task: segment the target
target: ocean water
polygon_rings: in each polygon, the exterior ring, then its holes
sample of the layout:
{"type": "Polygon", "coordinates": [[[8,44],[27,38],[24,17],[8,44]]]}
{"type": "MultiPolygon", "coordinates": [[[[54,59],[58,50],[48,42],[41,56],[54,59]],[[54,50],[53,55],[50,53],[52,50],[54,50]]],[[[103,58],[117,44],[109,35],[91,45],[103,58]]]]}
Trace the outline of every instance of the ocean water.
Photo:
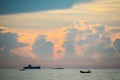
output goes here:
{"type": "Polygon", "coordinates": [[[120,80],[120,69],[91,69],[92,73],[80,73],[80,70],[84,70],[82,69],[60,69],[62,70],[58,69],[45,69],[35,70],[31,70],[19,71],[19,69],[0,69],[0,80],[120,80]]]}

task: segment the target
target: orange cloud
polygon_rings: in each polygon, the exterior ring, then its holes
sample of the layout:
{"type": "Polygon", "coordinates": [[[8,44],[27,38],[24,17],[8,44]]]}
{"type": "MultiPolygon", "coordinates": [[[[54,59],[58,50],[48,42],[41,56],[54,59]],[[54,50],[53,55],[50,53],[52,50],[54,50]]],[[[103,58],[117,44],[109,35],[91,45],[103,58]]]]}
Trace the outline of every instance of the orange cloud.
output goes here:
{"type": "Polygon", "coordinates": [[[0,24],[0,32],[4,32],[2,33],[9,32],[11,30],[7,28],[8,27],[2,26],[0,24]]]}
{"type": "MultiPolygon", "coordinates": [[[[65,54],[65,50],[62,46],[63,42],[65,41],[65,37],[67,33],[66,30],[72,28],[74,28],[80,31],[83,31],[90,30],[92,34],[96,34],[97,32],[94,27],[101,26],[100,24],[89,24],[85,21],[80,21],[80,23],[74,23],[73,25],[67,26],[63,28],[59,29],[49,30],[45,29],[47,30],[45,31],[40,30],[40,32],[32,31],[31,30],[26,32],[26,30],[16,30],[16,31],[19,35],[18,41],[20,42],[24,42],[30,44],[29,46],[21,48],[15,49],[12,50],[12,51],[21,56],[28,56],[33,58],[37,57],[36,55],[30,52],[32,49],[32,47],[31,47],[34,42],[35,38],[39,35],[43,34],[47,35],[46,39],[49,41],[51,41],[54,45],[53,55],[53,59],[61,59],[65,54]]],[[[82,34],[81,36],[79,35],[76,36],[74,40],[75,42],[74,46],[75,48],[75,54],[79,56],[84,56],[84,54],[87,49],[87,47],[91,46],[89,45],[85,45],[81,46],[76,44],[80,39],[84,40],[86,39],[88,34],[82,34]]],[[[116,34],[112,35],[112,33],[110,36],[113,42],[116,38],[120,38],[120,34],[116,34]]],[[[95,59],[96,60],[97,60],[101,57],[97,54],[93,54],[91,58],[95,59]]],[[[105,32],[109,33],[111,29],[110,29],[107,27],[105,27],[105,32]]],[[[103,35],[99,35],[100,38],[103,35]]],[[[14,32],[13,30],[12,32],[14,32]]],[[[106,36],[105,34],[104,36],[106,36]]],[[[98,41],[100,41],[99,39],[98,41]]]]}
{"type": "Polygon", "coordinates": [[[28,47],[16,48],[11,50],[11,52],[18,55],[22,57],[29,57],[35,59],[33,58],[37,58],[37,56],[31,52],[31,47],[30,46],[26,46],[28,47]]]}
{"type": "Polygon", "coordinates": [[[51,32],[47,32],[47,40],[48,40],[54,43],[53,57],[53,59],[59,59],[63,57],[65,53],[64,47],[63,49],[61,46],[63,44],[65,35],[64,29],[59,29],[61,30],[56,29],[58,30],[55,30],[51,32]],[[57,52],[60,51],[60,53],[57,52]]]}
{"type": "MultiPolygon", "coordinates": [[[[51,31],[49,30],[37,32],[32,32],[31,34],[31,31],[25,32],[27,31],[22,30],[24,31],[18,30],[17,33],[19,34],[19,38],[18,41],[20,42],[24,42],[30,44],[27,48],[27,51],[23,49],[25,48],[21,48],[12,50],[12,51],[17,52],[22,51],[20,50],[24,51],[26,51],[24,52],[22,53],[24,53],[26,52],[27,53],[28,53],[30,57],[33,57],[33,54],[31,54],[30,50],[32,50],[31,47],[34,42],[35,38],[39,35],[40,35],[44,34],[48,36],[46,38],[49,42],[50,40],[53,44],[54,43],[53,57],[54,59],[58,59],[63,57],[65,52],[64,51],[64,50],[61,46],[64,40],[65,32],[64,34],[64,29],[60,29],[60,30],[57,29],[52,31],[51,29],[51,31]],[[59,51],[60,49],[62,53],[58,54],[57,51],[59,51]]],[[[20,54],[24,56],[26,55],[20,54]]]]}

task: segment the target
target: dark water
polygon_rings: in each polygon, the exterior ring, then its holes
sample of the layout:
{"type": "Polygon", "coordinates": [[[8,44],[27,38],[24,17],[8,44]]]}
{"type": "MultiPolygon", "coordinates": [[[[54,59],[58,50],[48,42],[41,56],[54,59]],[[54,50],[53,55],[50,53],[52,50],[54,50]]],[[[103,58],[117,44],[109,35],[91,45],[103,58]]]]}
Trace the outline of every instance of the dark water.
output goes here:
{"type": "Polygon", "coordinates": [[[120,80],[120,69],[91,69],[92,73],[88,73],[84,74],[79,72],[81,70],[79,69],[61,69],[63,70],[55,69],[47,69],[33,70],[19,71],[19,69],[0,69],[0,80],[120,80]]]}

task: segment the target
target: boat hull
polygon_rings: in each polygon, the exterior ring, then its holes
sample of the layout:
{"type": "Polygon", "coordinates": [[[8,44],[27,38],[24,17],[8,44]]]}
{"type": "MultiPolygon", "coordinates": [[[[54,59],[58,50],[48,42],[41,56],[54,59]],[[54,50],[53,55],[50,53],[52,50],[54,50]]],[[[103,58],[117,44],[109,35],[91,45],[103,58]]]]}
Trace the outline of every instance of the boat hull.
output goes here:
{"type": "Polygon", "coordinates": [[[24,67],[24,69],[40,69],[40,67],[24,67]]]}
{"type": "Polygon", "coordinates": [[[91,71],[80,71],[80,73],[91,73],[91,71]]]}

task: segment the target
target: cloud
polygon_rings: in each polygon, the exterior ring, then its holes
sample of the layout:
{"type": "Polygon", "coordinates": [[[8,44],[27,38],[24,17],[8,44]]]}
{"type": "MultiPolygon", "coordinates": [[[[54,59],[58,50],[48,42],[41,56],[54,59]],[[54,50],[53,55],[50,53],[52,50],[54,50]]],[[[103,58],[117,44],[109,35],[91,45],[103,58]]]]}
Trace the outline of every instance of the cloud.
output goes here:
{"type": "Polygon", "coordinates": [[[114,55],[115,51],[113,47],[111,46],[112,44],[111,38],[109,37],[107,37],[108,32],[105,31],[105,27],[103,26],[93,26],[93,29],[96,30],[96,33],[92,34],[94,33],[87,34],[86,39],[82,40],[80,39],[78,43],[78,45],[82,46],[87,45],[89,46],[86,46],[86,48],[85,55],[90,56],[95,53],[97,53],[103,56],[110,55],[114,55]]]}
{"type": "Polygon", "coordinates": [[[7,67],[10,67],[10,64],[12,67],[13,63],[15,65],[18,61],[18,63],[22,61],[23,58],[19,56],[19,55],[12,52],[10,51],[13,49],[24,47],[28,45],[28,44],[20,42],[18,42],[18,34],[16,33],[8,32],[4,32],[6,29],[1,28],[3,29],[1,29],[0,27],[0,29],[2,32],[0,32],[0,64],[1,62],[0,67],[7,65],[7,67]]]}
{"type": "Polygon", "coordinates": [[[78,43],[79,45],[90,44],[96,41],[99,36],[98,37],[98,33],[97,35],[92,34],[94,35],[88,35],[86,39],[84,40],[80,40],[78,43]]]}
{"type": "Polygon", "coordinates": [[[113,44],[118,53],[120,53],[120,39],[116,39],[113,44]]]}
{"type": "Polygon", "coordinates": [[[18,35],[15,33],[8,32],[4,33],[0,33],[0,48],[6,48],[10,49],[22,47],[26,46],[28,44],[22,43],[17,41],[18,35]]]}
{"type": "Polygon", "coordinates": [[[105,45],[104,44],[100,44],[96,46],[97,45],[95,45],[88,47],[87,51],[86,51],[85,55],[89,55],[90,57],[93,53],[97,53],[101,55],[102,55],[102,57],[108,56],[112,57],[110,56],[114,55],[115,51],[114,48],[110,47],[105,48],[105,45]]]}
{"type": "Polygon", "coordinates": [[[4,33],[1,33],[0,31],[0,48],[6,48],[10,49],[22,47],[26,46],[27,44],[20,42],[17,41],[18,37],[17,33],[8,32],[4,33]]]}
{"type": "MultiPolygon", "coordinates": [[[[39,58],[35,62],[36,64],[42,63],[43,66],[54,65],[56,66],[61,65],[69,67],[70,66],[74,67],[87,66],[87,67],[92,66],[99,66],[99,67],[103,66],[103,67],[111,65],[112,66],[119,66],[120,56],[116,55],[116,51],[119,52],[119,41],[120,43],[119,37],[116,37],[115,40],[112,40],[113,36],[109,34],[113,34],[113,31],[112,33],[110,28],[110,30],[106,30],[109,28],[107,27],[95,24],[90,24],[83,22],[84,23],[79,23],[75,25],[65,27],[65,28],[61,30],[61,29],[51,32],[47,32],[47,35],[44,35],[41,31],[41,35],[40,35],[35,39],[35,41],[33,37],[34,43],[28,47],[25,47],[25,44],[17,41],[18,37],[18,34],[10,32],[4,32],[4,30],[0,29],[3,31],[0,33],[1,35],[5,34],[1,37],[3,38],[2,40],[0,35],[0,53],[6,53],[6,54],[2,54],[0,55],[5,56],[1,58],[2,64],[5,62],[12,61],[10,62],[15,63],[14,59],[16,59],[19,64],[20,61],[26,63],[34,63],[34,60],[32,59],[31,58],[31,62],[29,62],[30,60],[22,57],[11,52],[10,54],[7,54],[7,52],[10,51],[15,48],[22,48],[14,51],[21,53],[24,53],[20,55],[25,55],[23,54],[34,56],[33,54],[39,58]],[[32,47],[32,50],[30,54],[29,51],[31,50],[32,47]],[[80,24],[84,24],[85,25],[78,25],[80,24]],[[3,46],[3,43],[7,43],[5,44],[3,46]],[[14,42],[14,45],[11,44],[14,42]],[[10,43],[8,42],[10,39],[10,43]],[[25,62],[23,61],[26,60],[25,62]]],[[[28,40],[30,40],[31,36],[30,37],[29,35],[28,40]]]]}
{"type": "Polygon", "coordinates": [[[8,14],[23,13],[29,12],[42,11],[50,10],[59,9],[64,9],[72,7],[75,3],[81,2],[92,1],[90,0],[78,0],[80,1],[76,0],[68,0],[70,1],[66,0],[59,0],[61,1],[52,0],[48,1],[50,0],[34,0],[36,1],[31,0],[27,1],[29,0],[23,1],[25,0],[18,1],[20,0],[10,0],[12,1],[6,0],[1,0],[0,7],[0,11],[1,9],[0,14],[8,14]]]}
{"type": "MultiPolygon", "coordinates": [[[[55,64],[59,65],[58,63],[66,65],[66,66],[69,65],[73,66],[73,64],[77,66],[85,65],[86,66],[98,66],[99,64],[100,68],[102,66],[104,67],[109,65],[112,66],[112,64],[116,64],[113,66],[117,66],[119,61],[119,57],[114,53],[116,53],[116,49],[114,47],[112,37],[108,34],[112,34],[110,30],[106,30],[108,29],[108,27],[95,24],[91,25],[92,24],[86,24],[82,25],[73,25],[65,28],[63,32],[65,33],[63,37],[62,35],[62,39],[61,43],[63,44],[57,44],[62,47],[57,47],[57,49],[53,49],[56,47],[53,48],[51,44],[51,51],[47,52],[44,50],[47,50],[47,46],[42,46],[47,42],[51,42],[54,46],[59,40],[55,41],[52,38],[48,41],[47,38],[47,36],[50,34],[38,36],[35,41],[32,48],[33,48],[32,52],[38,54],[39,54],[40,57],[46,57],[48,58],[45,60],[51,59],[47,57],[53,56],[54,56],[53,53],[55,52],[57,56],[63,55],[59,58],[57,58],[53,59],[53,64],[55,64]],[[53,41],[53,43],[52,43],[52,39],[53,41]],[[63,38],[64,36],[64,40],[63,38]],[[54,52],[52,52],[53,50],[54,52]],[[84,64],[83,62],[84,60],[84,64]],[[45,51],[42,51],[43,50],[45,51]],[[44,54],[45,53],[47,54],[44,54]],[[103,62],[105,63],[102,63],[103,62]]],[[[56,38],[60,36],[56,36],[55,40],[56,38]]],[[[82,24],[81,22],[80,24],[82,24]]]]}
{"type": "Polygon", "coordinates": [[[74,42],[66,41],[65,41],[62,46],[64,49],[65,47],[66,54],[72,54],[70,53],[74,54],[75,52],[74,46],[74,42]]]}
{"type": "MultiPolygon", "coordinates": [[[[114,64],[113,58],[117,58],[117,57],[115,53],[116,51],[113,44],[112,37],[111,38],[109,34],[112,34],[111,31],[107,30],[109,28],[101,25],[93,24],[95,25],[87,24],[86,25],[82,26],[84,25],[78,25],[70,27],[69,27],[64,31],[66,32],[65,37],[65,41],[63,41],[63,45],[62,46],[65,50],[65,54],[63,58],[62,59],[67,61],[68,60],[72,62],[72,61],[76,63],[78,61],[83,61],[84,59],[85,63],[90,63],[95,62],[95,64],[97,64],[96,62],[100,63],[102,65],[101,61],[105,61],[106,64],[110,62],[111,60],[114,64]],[[86,29],[84,30],[81,29],[84,27],[86,27],[86,29]]],[[[117,62],[118,59],[114,60],[117,62]]],[[[114,43],[115,44],[116,40],[114,43]]],[[[117,43],[119,44],[118,41],[117,43]]]]}
{"type": "Polygon", "coordinates": [[[0,28],[0,32],[4,31],[5,29],[0,28]]]}
{"type": "Polygon", "coordinates": [[[0,26],[0,33],[1,33],[8,30],[8,28],[0,26]]]}
{"type": "Polygon", "coordinates": [[[113,28],[110,30],[112,34],[113,33],[120,33],[120,28],[119,27],[117,28],[113,28]]]}
{"type": "Polygon", "coordinates": [[[77,35],[79,33],[79,30],[75,28],[69,28],[65,30],[66,34],[65,34],[65,41],[63,42],[62,46],[65,49],[65,55],[67,57],[69,56],[70,57],[70,56],[74,56],[75,55],[75,39],[77,35]],[[71,55],[69,56],[69,55],[71,55]]]}
{"type": "MultiPolygon", "coordinates": [[[[81,33],[86,34],[86,38],[84,39],[80,39],[80,41],[78,41],[78,43],[79,45],[92,44],[99,41],[103,36],[104,35],[106,34],[105,30],[104,32],[105,28],[104,26],[96,26],[98,25],[94,26],[95,25],[91,26],[93,28],[88,27],[88,30],[87,30],[81,33]],[[94,34],[92,30],[96,31],[94,32],[94,34]],[[98,41],[98,39],[99,39],[99,40],[98,41]]],[[[105,37],[104,39],[106,39],[105,37]]]]}
{"type": "Polygon", "coordinates": [[[51,60],[52,58],[53,51],[54,45],[52,42],[48,41],[47,42],[46,35],[41,35],[37,37],[34,42],[32,46],[32,52],[38,54],[40,57],[41,58],[48,60],[51,60]]]}
{"type": "MultiPolygon", "coordinates": [[[[106,25],[109,27],[111,26],[115,26],[119,27],[120,25],[119,14],[119,4],[118,0],[114,0],[106,1],[108,0],[101,1],[95,0],[89,1],[91,0],[85,0],[89,2],[89,3],[80,4],[78,3],[73,6],[72,7],[68,9],[64,9],[60,10],[61,9],[45,11],[34,12],[18,14],[8,15],[0,15],[0,24],[5,25],[10,28],[16,29],[19,30],[24,30],[22,29],[29,31],[34,30],[35,32],[40,30],[43,31],[43,29],[46,30],[50,30],[62,28],[63,26],[67,26],[75,21],[84,20],[91,21],[88,23],[97,23],[101,24],[106,25]]],[[[10,3],[13,3],[15,1],[10,1],[10,3]]],[[[4,5],[3,4],[2,1],[0,4],[4,5]]],[[[16,1],[19,2],[21,3],[21,1],[16,1]]],[[[42,7],[39,8],[43,8],[43,6],[41,5],[42,7]]],[[[68,0],[65,1],[69,2],[68,0]]],[[[81,0],[77,0],[80,1],[81,3],[81,0]]],[[[13,9],[16,8],[15,6],[13,9]]],[[[10,10],[5,10],[7,11],[9,11],[10,10]]],[[[83,2],[85,1],[83,0],[82,0],[83,2]]],[[[7,6],[8,8],[10,7],[8,6],[7,6]]],[[[20,9],[22,7],[21,5],[20,9]]],[[[32,8],[27,9],[28,10],[32,8]]],[[[23,1],[26,2],[28,1],[23,1]]],[[[31,6],[34,7],[36,6],[31,6]]],[[[14,9],[17,10],[19,9],[14,9]]],[[[3,0],[5,1],[7,0],[3,0]]],[[[59,2],[58,0],[57,2],[59,2]]],[[[27,4],[29,4],[28,2],[27,4]]],[[[44,6],[46,6],[45,4],[44,6]]],[[[1,6],[0,8],[2,8],[1,6]]],[[[24,9],[26,9],[25,7],[24,9]]],[[[2,9],[4,10],[6,9],[2,9]]],[[[66,6],[66,3],[65,4],[66,6]]]]}
{"type": "Polygon", "coordinates": [[[105,31],[105,27],[103,26],[94,26],[94,28],[97,32],[98,33],[102,33],[102,35],[104,31],[105,33],[104,29],[105,31]]]}
{"type": "Polygon", "coordinates": [[[64,31],[67,33],[65,37],[65,40],[70,41],[74,41],[75,38],[78,32],[78,30],[74,28],[71,28],[64,31]]]}

